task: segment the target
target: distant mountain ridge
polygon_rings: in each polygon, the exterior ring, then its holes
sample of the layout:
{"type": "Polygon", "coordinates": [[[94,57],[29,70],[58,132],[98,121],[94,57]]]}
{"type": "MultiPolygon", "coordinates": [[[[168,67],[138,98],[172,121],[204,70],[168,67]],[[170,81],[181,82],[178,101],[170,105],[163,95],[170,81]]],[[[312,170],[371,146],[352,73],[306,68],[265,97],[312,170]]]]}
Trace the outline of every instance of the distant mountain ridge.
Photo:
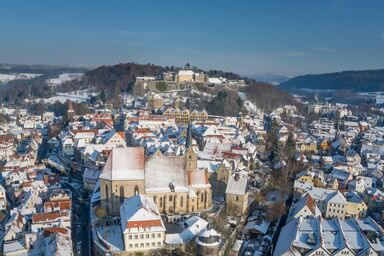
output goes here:
{"type": "Polygon", "coordinates": [[[362,92],[384,91],[384,69],[378,69],[376,70],[348,71],[320,74],[311,74],[298,76],[291,79],[280,84],[280,87],[286,90],[296,90],[305,88],[308,89],[339,90],[345,89],[362,92]]]}
{"type": "Polygon", "coordinates": [[[288,80],[292,78],[292,76],[289,76],[285,74],[273,73],[265,73],[263,74],[259,74],[248,76],[248,77],[256,80],[262,82],[273,83],[271,84],[277,85],[288,80]]]}

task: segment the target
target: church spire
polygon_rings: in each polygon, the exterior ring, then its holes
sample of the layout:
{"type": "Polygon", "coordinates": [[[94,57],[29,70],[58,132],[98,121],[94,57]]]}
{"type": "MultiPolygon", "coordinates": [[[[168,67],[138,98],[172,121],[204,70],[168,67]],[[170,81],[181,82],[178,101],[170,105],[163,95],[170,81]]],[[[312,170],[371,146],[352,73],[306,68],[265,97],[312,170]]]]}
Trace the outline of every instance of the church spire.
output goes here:
{"type": "Polygon", "coordinates": [[[185,148],[187,149],[191,147],[192,143],[192,133],[191,124],[189,121],[187,131],[186,141],[185,148]]]}

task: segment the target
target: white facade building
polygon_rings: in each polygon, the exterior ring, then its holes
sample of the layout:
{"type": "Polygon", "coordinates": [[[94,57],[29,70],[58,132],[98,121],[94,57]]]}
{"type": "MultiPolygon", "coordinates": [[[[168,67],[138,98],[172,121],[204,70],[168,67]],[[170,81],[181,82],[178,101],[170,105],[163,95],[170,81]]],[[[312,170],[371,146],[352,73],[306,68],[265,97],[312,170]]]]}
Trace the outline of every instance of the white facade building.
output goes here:
{"type": "Polygon", "coordinates": [[[136,252],[142,252],[162,248],[165,238],[165,228],[158,209],[152,198],[144,195],[139,194],[125,200],[120,209],[121,221],[121,225],[123,234],[125,251],[132,252],[132,254],[136,252]]]}

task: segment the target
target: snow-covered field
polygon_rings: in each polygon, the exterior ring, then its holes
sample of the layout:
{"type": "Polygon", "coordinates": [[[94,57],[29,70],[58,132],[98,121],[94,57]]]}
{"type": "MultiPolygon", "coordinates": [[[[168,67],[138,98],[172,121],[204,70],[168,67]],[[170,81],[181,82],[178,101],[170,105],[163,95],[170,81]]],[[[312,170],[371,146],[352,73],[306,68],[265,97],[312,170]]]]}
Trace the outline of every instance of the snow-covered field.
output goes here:
{"type": "Polygon", "coordinates": [[[58,101],[62,103],[66,102],[68,100],[79,103],[87,101],[90,97],[91,96],[95,96],[99,93],[90,92],[89,90],[78,90],[80,91],[75,91],[68,93],[56,93],[56,95],[52,97],[45,99],[37,99],[34,101],[38,102],[41,100],[45,101],[43,102],[46,103],[50,103],[52,104],[58,101]]]}
{"type": "Polygon", "coordinates": [[[62,73],[64,74],[60,74],[59,77],[50,79],[47,80],[47,84],[50,86],[56,86],[68,81],[81,78],[83,75],[83,73],[62,73]]]}
{"type": "Polygon", "coordinates": [[[25,73],[15,73],[11,74],[0,74],[0,83],[6,83],[10,81],[17,80],[26,80],[31,79],[36,77],[41,76],[41,74],[25,73]]]}

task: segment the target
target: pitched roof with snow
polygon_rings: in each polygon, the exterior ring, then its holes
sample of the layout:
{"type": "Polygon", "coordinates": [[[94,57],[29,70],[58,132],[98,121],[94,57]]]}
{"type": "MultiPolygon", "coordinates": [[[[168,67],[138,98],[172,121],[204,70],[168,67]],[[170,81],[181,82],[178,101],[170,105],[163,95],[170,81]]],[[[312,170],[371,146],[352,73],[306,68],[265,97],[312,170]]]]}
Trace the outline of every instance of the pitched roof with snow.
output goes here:
{"type": "Polygon", "coordinates": [[[242,176],[243,175],[239,175],[236,177],[235,178],[236,174],[235,176],[231,176],[229,177],[227,186],[226,190],[226,194],[244,195],[248,192],[249,186],[248,180],[247,178],[242,176]]]}
{"type": "Polygon", "coordinates": [[[100,176],[100,179],[113,180],[144,180],[144,148],[140,147],[130,147],[128,148],[113,148],[111,152],[100,176]]]}
{"type": "Polygon", "coordinates": [[[122,228],[123,233],[130,233],[148,231],[154,232],[158,232],[165,231],[165,227],[161,218],[161,216],[157,207],[152,198],[141,194],[132,197],[125,200],[120,209],[121,222],[122,228]]]}
{"type": "Polygon", "coordinates": [[[170,192],[170,184],[172,183],[176,192],[184,192],[188,191],[188,181],[187,176],[185,170],[185,161],[184,157],[176,156],[153,156],[147,160],[145,166],[145,173],[146,177],[145,182],[146,192],[154,192],[165,191],[170,192]]]}
{"type": "Polygon", "coordinates": [[[321,213],[319,209],[315,203],[312,197],[308,194],[306,194],[292,207],[289,213],[288,220],[289,221],[293,218],[298,217],[297,215],[303,208],[307,207],[312,215],[316,217],[321,216],[321,213]]]}

